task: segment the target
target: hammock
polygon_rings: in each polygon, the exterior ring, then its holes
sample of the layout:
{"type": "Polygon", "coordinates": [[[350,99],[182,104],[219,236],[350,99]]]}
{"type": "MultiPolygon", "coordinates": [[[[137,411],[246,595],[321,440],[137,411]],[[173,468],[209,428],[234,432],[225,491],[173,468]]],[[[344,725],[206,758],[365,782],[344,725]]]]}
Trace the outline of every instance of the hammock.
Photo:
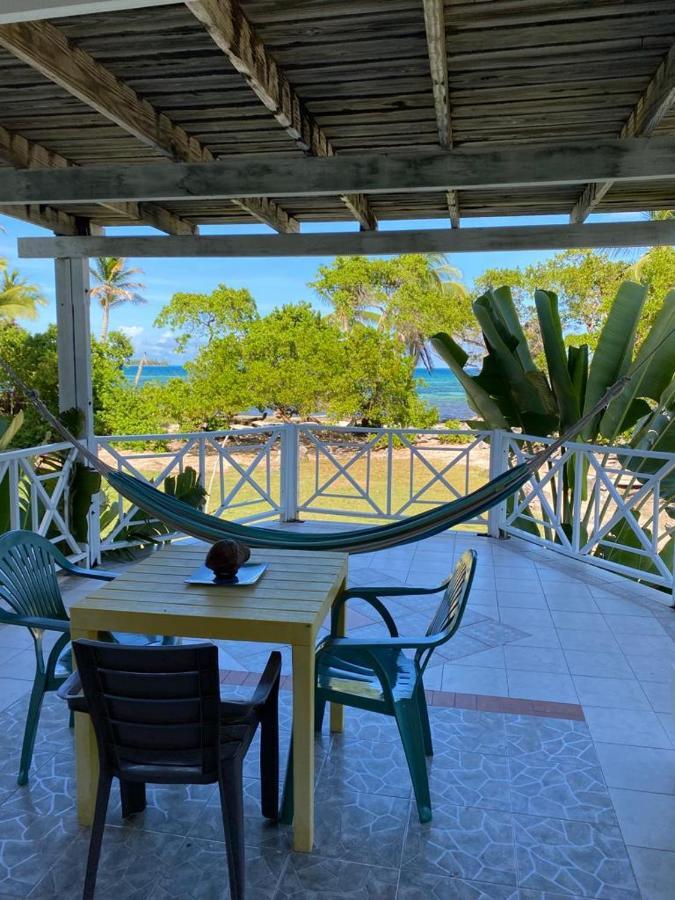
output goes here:
{"type": "Polygon", "coordinates": [[[177,531],[208,542],[234,538],[256,548],[296,549],[320,551],[340,551],[358,554],[406,544],[430,537],[469,520],[501,503],[517,492],[532,476],[564,443],[577,435],[625,386],[629,376],[623,376],[607,391],[594,407],[560,437],[525,461],[501,474],[468,495],[440,505],[433,509],[390,524],[329,534],[292,532],[288,530],[240,524],[220,519],[193,507],[158,489],[144,480],[113,469],[101,460],[48,410],[37,393],[24,383],[10,365],[0,358],[0,365],[57,433],[74,446],[95,470],[99,472],[117,492],[149,515],[161,521],[177,531]]]}

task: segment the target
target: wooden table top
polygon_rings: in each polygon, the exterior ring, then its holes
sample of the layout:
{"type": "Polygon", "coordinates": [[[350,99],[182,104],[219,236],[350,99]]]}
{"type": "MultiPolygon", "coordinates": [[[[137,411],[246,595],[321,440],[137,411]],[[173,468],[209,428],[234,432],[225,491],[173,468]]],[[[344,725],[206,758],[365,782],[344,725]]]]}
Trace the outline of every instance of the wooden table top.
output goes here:
{"type": "Polygon", "coordinates": [[[178,543],[162,549],[128,568],[115,579],[71,607],[71,622],[74,630],[107,630],[200,637],[207,637],[298,644],[313,644],[318,630],[347,577],[348,555],[344,553],[289,550],[252,550],[251,562],[266,562],[270,565],[258,582],[251,586],[211,586],[189,585],[184,582],[204,561],[208,545],[197,543],[178,543]]]}

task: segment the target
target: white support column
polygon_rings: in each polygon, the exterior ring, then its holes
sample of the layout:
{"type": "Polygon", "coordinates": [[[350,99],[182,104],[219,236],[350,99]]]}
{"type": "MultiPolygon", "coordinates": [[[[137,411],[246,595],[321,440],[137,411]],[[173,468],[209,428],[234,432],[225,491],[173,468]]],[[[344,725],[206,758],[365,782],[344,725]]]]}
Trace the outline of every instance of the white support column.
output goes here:
{"type": "MultiPolygon", "coordinates": [[[[508,450],[507,433],[502,430],[495,430],[491,432],[490,443],[489,477],[491,481],[508,469],[508,450]]],[[[495,538],[501,537],[501,529],[506,517],[506,503],[502,502],[492,507],[488,512],[488,535],[495,538]]]]}
{"type": "Polygon", "coordinates": [[[282,426],[280,448],[281,452],[280,465],[280,522],[286,522],[298,521],[298,476],[299,454],[299,429],[295,424],[289,423],[282,426]]]}
{"type": "Polygon", "coordinates": [[[59,407],[61,411],[76,407],[84,414],[84,428],[82,436],[89,440],[93,437],[93,407],[89,294],[89,260],[84,258],[56,258],[55,265],[59,394],[59,407]]]}
{"type": "MultiPolygon", "coordinates": [[[[56,258],[55,265],[58,371],[59,385],[59,411],[78,408],[84,416],[82,437],[92,451],[96,452],[94,436],[91,354],[89,260],[85,258],[56,258]]],[[[88,565],[100,562],[99,509],[99,495],[93,498],[88,517],[88,565]]]]}

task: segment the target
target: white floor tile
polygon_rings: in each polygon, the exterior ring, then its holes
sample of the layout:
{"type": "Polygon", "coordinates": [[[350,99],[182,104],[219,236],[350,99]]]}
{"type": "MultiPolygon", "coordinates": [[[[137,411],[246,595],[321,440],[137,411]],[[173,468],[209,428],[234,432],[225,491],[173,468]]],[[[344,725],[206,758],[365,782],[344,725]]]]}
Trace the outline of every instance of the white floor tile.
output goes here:
{"type": "Polygon", "coordinates": [[[675,880],[675,853],[639,847],[628,846],[628,851],[643,900],[673,900],[675,880]]]}
{"type": "Polygon", "coordinates": [[[507,687],[506,672],[496,668],[472,666],[461,666],[454,664],[446,664],[443,668],[443,678],[442,687],[443,691],[492,695],[497,696],[508,696],[507,687]]]}
{"type": "Polygon", "coordinates": [[[621,744],[613,744],[596,742],[595,747],[606,783],[610,787],[675,795],[675,750],[628,746],[621,744]]]}
{"type": "Polygon", "coordinates": [[[650,711],[611,709],[591,706],[585,709],[585,717],[594,741],[660,748],[672,749],[673,744],[657,715],[650,711]]]}
{"type": "Polygon", "coordinates": [[[582,706],[595,706],[631,710],[650,710],[651,706],[645,694],[637,680],[621,679],[595,676],[575,675],[573,679],[582,706]]]}
{"type": "Polygon", "coordinates": [[[572,650],[566,649],[564,652],[571,674],[576,675],[603,676],[604,677],[633,679],[635,675],[622,652],[596,652],[585,650],[572,650]]]}
{"type": "Polygon", "coordinates": [[[563,651],[553,648],[540,648],[509,644],[504,647],[505,664],[508,670],[526,670],[553,673],[569,674],[567,663],[563,651]]]}
{"type": "Polygon", "coordinates": [[[610,788],[610,794],[625,842],[631,845],[675,852],[675,803],[672,796],[661,794],[615,788],[610,788]]]}
{"type": "Polygon", "coordinates": [[[516,670],[507,669],[509,696],[525,699],[538,700],[546,700],[555,702],[572,703],[578,703],[577,694],[572,680],[569,675],[548,673],[536,671],[516,670]]]}

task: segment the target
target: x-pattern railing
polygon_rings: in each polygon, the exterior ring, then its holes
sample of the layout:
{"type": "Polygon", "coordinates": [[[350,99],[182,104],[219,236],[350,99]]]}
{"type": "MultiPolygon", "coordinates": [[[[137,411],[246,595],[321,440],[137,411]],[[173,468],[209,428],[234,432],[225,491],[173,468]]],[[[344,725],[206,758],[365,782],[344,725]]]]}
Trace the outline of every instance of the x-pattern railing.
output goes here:
{"type": "MultiPolygon", "coordinates": [[[[488,463],[478,464],[476,451],[480,448],[487,454],[487,432],[469,432],[469,444],[440,443],[438,430],[385,429],[308,425],[298,427],[300,441],[307,447],[312,469],[312,489],[305,489],[298,506],[300,514],[387,520],[403,518],[424,508],[464,496],[471,488],[471,480],[487,480],[488,463]],[[427,446],[419,446],[420,439],[427,442],[427,446]]],[[[482,516],[473,521],[473,525],[487,523],[486,517],[482,516]]],[[[456,432],[466,439],[467,431],[456,432]]]]}
{"type": "MultiPolygon", "coordinates": [[[[636,451],[626,447],[609,447],[572,443],[565,446],[545,470],[532,478],[508,507],[502,526],[505,532],[540,542],[559,551],[623,574],[639,574],[644,581],[673,588],[673,555],[675,531],[670,511],[675,497],[675,455],[648,451],[636,451]]],[[[508,435],[510,465],[521,462],[541,439],[522,435],[508,435]]]]}
{"type": "MultiPolygon", "coordinates": [[[[212,515],[236,518],[240,521],[253,521],[279,514],[278,489],[271,458],[280,447],[280,428],[265,429],[244,429],[233,431],[143,435],[122,435],[95,439],[100,453],[108,454],[118,468],[161,488],[170,476],[179,475],[189,466],[197,471],[200,484],[207,492],[207,509],[212,515]],[[169,450],[143,449],[161,442],[181,445],[169,450]],[[129,451],[128,446],[138,443],[141,449],[129,451]]],[[[113,502],[117,509],[117,519],[101,540],[100,551],[127,546],[130,542],[124,539],[124,532],[131,525],[137,527],[156,521],[144,517],[141,511],[117,493],[113,502]]],[[[166,541],[175,538],[175,533],[153,535],[153,540],[166,541]]]]}
{"type": "Polygon", "coordinates": [[[73,559],[78,560],[87,557],[87,549],[80,546],[71,531],[69,507],[72,472],[77,459],[77,453],[71,445],[64,442],[38,447],[0,453],[0,493],[3,499],[2,515],[10,529],[25,528],[47,537],[73,559]]]}

